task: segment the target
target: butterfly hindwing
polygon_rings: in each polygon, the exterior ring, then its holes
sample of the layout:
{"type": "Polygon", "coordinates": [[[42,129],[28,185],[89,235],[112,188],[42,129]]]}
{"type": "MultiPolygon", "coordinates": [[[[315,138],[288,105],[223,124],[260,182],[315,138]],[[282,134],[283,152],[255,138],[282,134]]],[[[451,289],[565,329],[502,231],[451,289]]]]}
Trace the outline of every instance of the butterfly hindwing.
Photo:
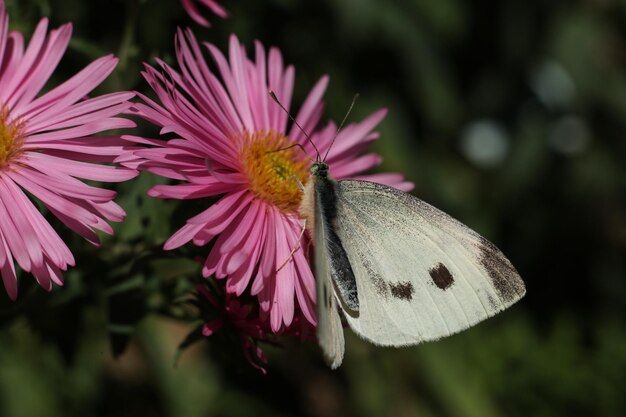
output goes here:
{"type": "Polygon", "coordinates": [[[331,266],[327,247],[328,232],[324,217],[320,199],[314,197],[314,207],[315,265],[316,286],[317,338],[327,363],[333,370],[341,365],[344,354],[344,337],[342,324],[338,309],[338,304],[331,278],[331,266]]]}
{"type": "MultiPolygon", "coordinates": [[[[362,181],[345,181],[337,182],[337,218],[335,229],[346,251],[355,276],[360,307],[357,315],[345,314],[347,322],[356,333],[375,344],[394,346],[408,345],[441,338],[460,331],[487,318],[508,307],[525,294],[524,284],[511,264],[495,246],[473,231],[446,214],[411,195],[383,185],[362,181]]],[[[329,278],[317,272],[318,290],[329,278]]]]}

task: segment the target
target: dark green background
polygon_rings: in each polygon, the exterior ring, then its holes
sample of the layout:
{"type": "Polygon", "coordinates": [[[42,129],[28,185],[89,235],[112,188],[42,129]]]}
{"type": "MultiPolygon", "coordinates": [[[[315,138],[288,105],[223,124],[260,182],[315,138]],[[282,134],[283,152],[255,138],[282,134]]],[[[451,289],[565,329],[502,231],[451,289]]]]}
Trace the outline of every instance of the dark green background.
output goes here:
{"type": "MultiPolygon", "coordinates": [[[[194,311],[183,300],[200,273],[198,265],[184,259],[207,252],[190,246],[165,254],[159,249],[165,238],[208,203],[152,200],[143,194],[157,179],[147,175],[117,188],[129,218],[98,250],[72,234],[56,221],[51,220],[75,253],[78,266],[66,274],[66,286],[48,294],[34,285],[32,277],[22,278],[19,299],[13,303],[0,293],[0,416],[246,416],[250,415],[361,416],[481,416],[622,415],[626,414],[626,338],[624,321],[626,289],[626,3],[618,1],[340,0],[222,0],[233,16],[226,21],[210,15],[213,29],[200,28],[184,12],[177,0],[7,0],[13,28],[29,36],[40,17],[49,16],[54,27],[71,20],[74,24],[74,40],[52,81],[61,82],[98,56],[113,52],[122,58],[117,71],[98,91],[129,89],[149,90],[138,74],[142,62],[160,56],[171,62],[175,26],[190,25],[199,37],[225,48],[229,33],[235,32],[251,51],[252,39],[280,47],[287,61],[296,65],[296,103],[300,103],[319,75],[331,75],[326,118],[341,119],[355,91],[361,94],[350,119],[359,120],[380,106],[390,108],[375,150],[384,156],[383,171],[400,171],[416,184],[415,194],[460,219],[497,244],[516,266],[527,285],[527,296],[511,309],[466,332],[435,343],[404,349],[377,349],[348,334],[345,364],[336,372],[326,369],[314,344],[289,343],[284,347],[264,346],[270,357],[269,376],[263,377],[247,365],[232,334],[223,332],[185,352],[176,368],[173,363],[176,347],[193,326],[194,311]]],[[[136,132],[154,136],[155,129],[142,125],[136,132]]]]}

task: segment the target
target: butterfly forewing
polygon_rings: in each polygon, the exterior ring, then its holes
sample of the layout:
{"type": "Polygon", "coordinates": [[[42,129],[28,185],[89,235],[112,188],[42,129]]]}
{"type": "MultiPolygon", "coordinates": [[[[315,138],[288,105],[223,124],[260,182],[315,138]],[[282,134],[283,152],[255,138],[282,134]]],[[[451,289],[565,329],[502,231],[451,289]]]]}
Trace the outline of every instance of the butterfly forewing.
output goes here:
{"type": "MultiPolygon", "coordinates": [[[[460,331],[487,318],[508,307],[524,295],[525,291],[523,283],[512,265],[496,247],[473,231],[444,213],[411,195],[383,185],[362,181],[340,181],[336,187],[337,199],[337,219],[335,227],[346,251],[356,279],[360,305],[358,316],[345,315],[347,322],[357,334],[379,345],[400,346],[438,339],[460,331]]],[[[317,272],[318,289],[321,281],[329,281],[317,272]]]]}

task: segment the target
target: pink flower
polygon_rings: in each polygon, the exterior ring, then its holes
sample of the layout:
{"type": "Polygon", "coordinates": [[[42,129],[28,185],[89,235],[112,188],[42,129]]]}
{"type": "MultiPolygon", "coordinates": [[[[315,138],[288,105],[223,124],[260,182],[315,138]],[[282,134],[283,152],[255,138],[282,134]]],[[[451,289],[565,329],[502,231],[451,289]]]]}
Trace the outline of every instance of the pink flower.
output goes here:
{"type": "Polygon", "coordinates": [[[194,21],[203,26],[208,27],[211,25],[208,21],[201,13],[194,3],[196,1],[200,3],[205,7],[212,11],[215,14],[225,19],[228,15],[228,13],[216,0],[180,0],[183,7],[194,21]]]}
{"type": "Polygon", "coordinates": [[[103,162],[112,162],[128,142],[116,137],[85,137],[100,131],[134,126],[134,122],[114,116],[130,108],[128,101],[134,93],[121,92],[88,99],[83,99],[109,75],[116,65],[117,59],[112,56],[105,56],[95,61],[66,82],[37,97],[60,60],[70,40],[72,29],[69,23],[47,34],[48,19],[42,19],[25,49],[22,34],[8,31],[8,18],[4,6],[4,1],[0,0],[0,270],[6,291],[11,299],[17,298],[17,281],[14,260],[26,271],[31,273],[42,287],[49,291],[53,283],[63,285],[62,272],[75,263],[72,253],[31,201],[32,196],[37,199],[70,228],[94,244],[99,243],[95,230],[111,234],[112,230],[105,220],[121,221],[126,213],[111,200],[117,193],[85,184],[76,178],[98,181],[124,181],[135,176],[136,172],[130,169],[97,164],[103,162]]]}
{"type": "MultiPolygon", "coordinates": [[[[235,36],[231,37],[228,61],[214,45],[205,43],[219,71],[210,69],[192,32],[179,30],[175,41],[179,72],[158,59],[159,69],[146,65],[143,75],[157,94],[159,103],[140,95],[145,104],[136,104],[136,111],[142,117],[160,127],[162,134],[172,133],[178,137],[167,140],[137,138],[133,140],[153,147],[134,152],[141,161],[132,166],[184,183],[176,185],[157,185],[148,192],[151,196],[161,198],[189,199],[222,196],[214,205],[187,221],[163,246],[168,251],[191,241],[200,246],[216,240],[203,266],[203,275],[226,279],[226,291],[239,297],[246,292],[258,297],[260,320],[269,320],[273,332],[282,332],[300,315],[315,324],[315,284],[308,257],[306,235],[299,241],[304,226],[297,212],[302,195],[294,176],[306,183],[309,176],[310,159],[299,149],[288,145],[299,144],[312,156],[313,150],[301,131],[293,126],[288,130],[288,115],[268,96],[268,88],[272,89],[284,105],[289,109],[294,82],[294,67],[284,65],[280,52],[272,47],[267,55],[261,43],[255,43],[255,60],[248,59],[244,49],[235,36]]],[[[385,115],[386,110],[379,110],[361,122],[349,125],[340,133],[327,158],[334,178],[365,178],[407,190],[413,186],[397,174],[359,175],[382,162],[378,155],[360,153],[379,136],[373,130],[385,115]]],[[[321,152],[325,153],[336,131],[334,122],[318,128],[323,109],[322,97],[328,83],[328,77],[322,77],[312,89],[297,115],[297,119],[321,152]]]]}

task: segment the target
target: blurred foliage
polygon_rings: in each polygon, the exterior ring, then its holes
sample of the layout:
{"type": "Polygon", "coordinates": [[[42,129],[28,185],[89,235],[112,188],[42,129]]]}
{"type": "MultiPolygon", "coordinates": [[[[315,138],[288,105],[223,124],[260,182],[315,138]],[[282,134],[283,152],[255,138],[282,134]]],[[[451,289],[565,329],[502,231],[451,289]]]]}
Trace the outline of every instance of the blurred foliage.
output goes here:
{"type": "MultiPolygon", "coordinates": [[[[367,416],[478,416],[626,415],[626,117],[626,3],[614,0],[501,2],[478,0],[331,0],[308,2],[289,0],[222,0],[233,16],[223,21],[213,17],[210,30],[194,25],[176,0],[6,0],[13,28],[29,36],[41,16],[48,16],[53,27],[71,21],[75,27],[72,43],[50,85],[63,81],[98,56],[112,52],[121,58],[117,71],[98,91],[147,89],[138,72],[156,56],[172,61],[174,28],[190,25],[199,37],[225,47],[232,31],[250,46],[254,38],[281,48],[288,62],[296,64],[296,103],[301,101],[317,78],[327,72],[332,79],[327,98],[327,117],[341,119],[355,91],[362,94],[351,117],[358,120],[383,105],[390,110],[375,149],[386,158],[382,170],[400,171],[417,184],[415,194],[452,214],[496,243],[518,268],[527,285],[528,295],[515,307],[472,329],[442,341],[405,349],[379,349],[348,335],[345,364],[337,371],[327,370],[315,345],[293,343],[285,347],[263,346],[270,354],[269,376],[263,377],[247,364],[226,330],[186,351],[174,367],[177,346],[190,331],[193,316],[184,300],[199,276],[199,265],[187,260],[206,253],[207,248],[186,247],[166,254],[160,248],[165,238],[210,201],[179,202],[150,199],[144,192],[158,180],[148,174],[118,187],[120,204],[128,211],[127,220],[96,249],[69,232],[49,217],[75,254],[78,266],[66,274],[66,285],[49,294],[34,285],[30,276],[20,281],[20,298],[14,303],[0,293],[0,416],[246,416],[250,415],[367,416]]],[[[140,123],[137,133],[156,135],[155,131],[140,123]]]]}

